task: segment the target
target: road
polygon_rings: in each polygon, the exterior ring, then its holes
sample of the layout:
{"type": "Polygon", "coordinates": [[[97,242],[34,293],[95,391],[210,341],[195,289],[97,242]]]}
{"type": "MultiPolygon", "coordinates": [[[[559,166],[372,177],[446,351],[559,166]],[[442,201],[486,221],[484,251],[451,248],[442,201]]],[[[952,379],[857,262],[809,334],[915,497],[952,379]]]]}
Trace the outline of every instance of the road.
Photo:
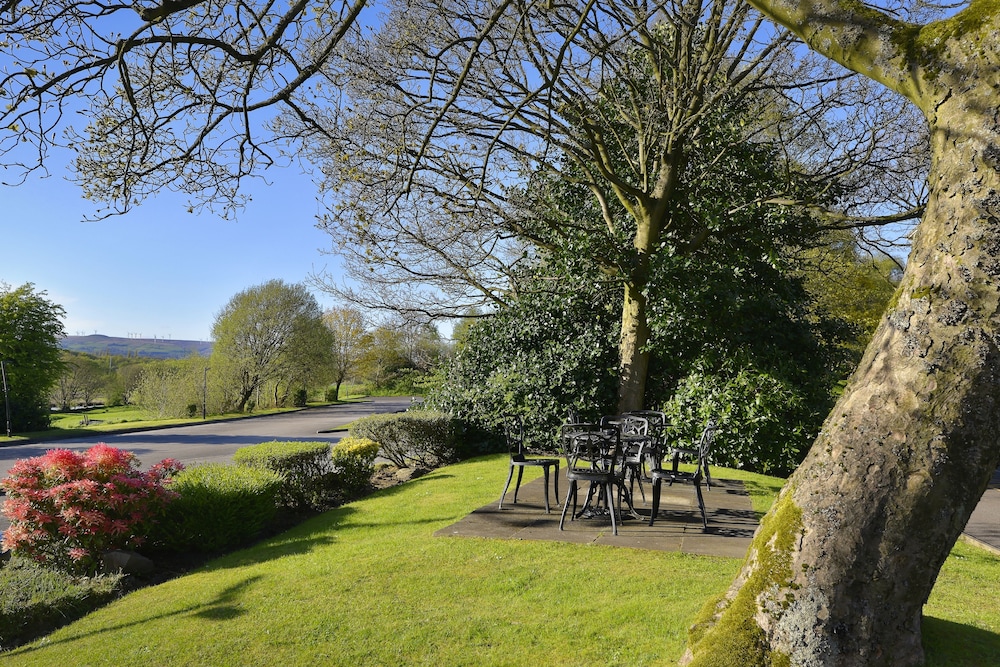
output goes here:
{"type": "MultiPolygon", "coordinates": [[[[133,432],[100,434],[92,437],[0,447],[0,471],[5,478],[9,469],[17,460],[41,455],[47,450],[55,448],[84,450],[99,442],[134,452],[139,458],[143,466],[147,467],[165,458],[176,458],[186,465],[207,462],[228,462],[235,451],[244,446],[275,440],[316,441],[337,442],[345,432],[325,432],[370,414],[398,412],[406,409],[410,403],[409,397],[379,397],[363,403],[354,403],[308,409],[290,413],[133,432]]],[[[9,522],[0,514],[0,533],[7,528],[9,522]]]]}

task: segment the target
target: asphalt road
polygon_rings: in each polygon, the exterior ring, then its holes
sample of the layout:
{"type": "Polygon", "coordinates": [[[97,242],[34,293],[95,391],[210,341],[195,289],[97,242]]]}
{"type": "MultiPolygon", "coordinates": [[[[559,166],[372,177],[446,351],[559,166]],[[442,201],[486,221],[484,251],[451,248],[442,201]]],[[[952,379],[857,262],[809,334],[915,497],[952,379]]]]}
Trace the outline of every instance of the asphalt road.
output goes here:
{"type": "MultiPolygon", "coordinates": [[[[404,410],[411,404],[408,397],[379,397],[366,402],[306,409],[296,412],[159,429],[117,434],[110,433],[84,438],[0,447],[0,472],[4,478],[9,469],[17,460],[41,455],[47,450],[55,448],[84,450],[99,442],[134,452],[139,458],[143,466],[147,467],[165,458],[176,458],[186,465],[207,462],[228,462],[235,451],[244,446],[275,440],[316,441],[337,442],[346,432],[327,432],[361,417],[377,413],[390,413],[404,410]]],[[[0,533],[10,524],[0,515],[0,533]]]]}

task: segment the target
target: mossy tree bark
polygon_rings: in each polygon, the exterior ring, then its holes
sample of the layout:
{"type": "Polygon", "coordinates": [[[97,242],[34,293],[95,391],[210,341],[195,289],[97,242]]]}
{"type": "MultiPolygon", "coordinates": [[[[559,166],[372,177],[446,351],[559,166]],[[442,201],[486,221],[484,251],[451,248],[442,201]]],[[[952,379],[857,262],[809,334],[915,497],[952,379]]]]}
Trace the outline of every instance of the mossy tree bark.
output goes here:
{"type": "Polygon", "coordinates": [[[925,112],[932,136],[931,194],[900,288],[855,374],[802,466],[796,471],[756,535],[742,570],[724,599],[711,606],[693,630],[686,662],[695,665],[911,666],[923,664],[921,613],[939,570],[1000,462],[1000,391],[1000,112],[999,11],[981,0],[955,18],[921,27],[901,23],[854,2],[752,0],[761,10],[798,32],[811,47],[905,94],[925,112]]]}

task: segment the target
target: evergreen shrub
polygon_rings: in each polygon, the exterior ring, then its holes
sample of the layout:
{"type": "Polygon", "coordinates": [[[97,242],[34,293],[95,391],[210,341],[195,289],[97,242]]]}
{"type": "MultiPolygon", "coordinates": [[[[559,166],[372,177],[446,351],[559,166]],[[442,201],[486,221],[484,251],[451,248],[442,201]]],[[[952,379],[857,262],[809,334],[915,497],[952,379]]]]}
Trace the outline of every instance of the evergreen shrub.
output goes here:
{"type": "Polygon", "coordinates": [[[333,446],[331,454],[332,465],[334,470],[337,490],[347,497],[353,497],[359,495],[369,488],[371,478],[374,472],[374,462],[379,452],[379,444],[371,439],[348,436],[342,439],[333,446]]]}
{"type": "Polygon", "coordinates": [[[188,468],[174,478],[172,488],[179,496],[168,508],[157,527],[154,540],[158,546],[168,551],[194,550],[209,553],[224,551],[246,543],[261,532],[273,520],[276,510],[276,498],[283,484],[281,475],[266,469],[210,463],[188,468]]]}
{"type": "Polygon", "coordinates": [[[372,415],[355,421],[349,429],[350,436],[369,439],[379,444],[379,454],[398,467],[434,468],[458,460],[459,454],[455,427],[452,418],[446,413],[428,410],[412,410],[404,413],[372,415]]]}
{"type": "Polygon", "coordinates": [[[238,465],[270,470],[278,474],[284,481],[278,497],[278,504],[295,509],[320,509],[324,507],[332,490],[333,478],[329,442],[272,441],[237,449],[232,460],[238,465]]]}

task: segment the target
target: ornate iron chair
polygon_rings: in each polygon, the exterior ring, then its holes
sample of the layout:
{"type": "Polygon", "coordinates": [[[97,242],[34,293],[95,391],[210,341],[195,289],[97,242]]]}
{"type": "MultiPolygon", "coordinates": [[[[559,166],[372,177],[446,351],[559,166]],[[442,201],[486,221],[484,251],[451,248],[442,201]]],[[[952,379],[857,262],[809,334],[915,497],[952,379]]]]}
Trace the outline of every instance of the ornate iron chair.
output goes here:
{"type": "Polygon", "coordinates": [[[508,477],[497,508],[502,509],[503,500],[509,488],[515,468],[517,469],[517,479],[512,503],[516,504],[518,491],[521,484],[524,467],[539,467],[543,468],[544,484],[544,492],[546,513],[550,513],[549,488],[550,468],[555,467],[554,483],[555,497],[559,498],[558,484],[560,465],[560,459],[555,457],[533,457],[529,455],[524,442],[524,429],[523,420],[518,416],[509,416],[505,422],[505,432],[510,458],[510,465],[508,477]]]}
{"type": "Polygon", "coordinates": [[[708,529],[707,517],[701,485],[703,479],[710,479],[708,469],[708,460],[717,428],[715,419],[710,419],[706,425],[696,448],[673,448],[672,453],[672,468],[668,470],[659,466],[650,471],[650,475],[653,481],[653,497],[649,525],[652,526],[659,511],[661,489],[663,480],[668,480],[670,486],[675,482],[691,482],[695,488],[704,531],[708,529]],[[685,455],[696,456],[697,460],[694,472],[679,472],[678,467],[680,457],[685,455]]]}
{"type": "Polygon", "coordinates": [[[621,484],[621,472],[618,466],[621,453],[621,447],[618,429],[608,429],[596,424],[568,424],[563,426],[561,438],[567,462],[566,474],[570,487],[564,503],[559,528],[563,530],[567,512],[572,498],[571,521],[577,519],[578,486],[580,482],[589,482],[588,500],[583,508],[588,509],[596,489],[599,499],[603,497],[610,515],[614,535],[618,535],[617,524],[621,494],[620,490],[616,493],[615,486],[621,484]],[[618,506],[614,501],[616,494],[619,498],[618,506]]]}

